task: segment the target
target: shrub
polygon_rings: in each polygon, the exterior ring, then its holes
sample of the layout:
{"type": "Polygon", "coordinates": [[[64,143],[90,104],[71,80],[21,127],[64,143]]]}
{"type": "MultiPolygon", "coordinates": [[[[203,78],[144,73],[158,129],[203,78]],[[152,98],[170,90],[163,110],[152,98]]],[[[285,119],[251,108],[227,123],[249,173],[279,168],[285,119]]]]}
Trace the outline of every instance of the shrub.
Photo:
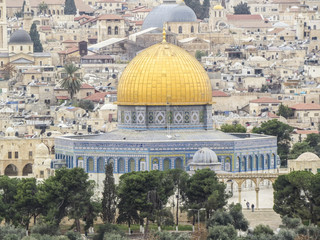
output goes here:
{"type": "Polygon", "coordinates": [[[114,225],[107,223],[107,224],[101,225],[98,227],[97,234],[94,236],[93,240],[104,240],[104,237],[105,233],[111,234],[113,233],[122,235],[123,234],[116,225],[114,225]]]}
{"type": "MultiPolygon", "coordinates": [[[[10,225],[6,225],[4,226],[0,226],[0,239],[6,239],[4,238],[8,235],[14,235],[18,237],[18,239],[24,238],[22,237],[25,236],[25,229],[19,228],[15,228],[14,226],[10,225]]],[[[13,238],[7,238],[10,239],[15,239],[13,238]]]]}
{"type": "Polygon", "coordinates": [[[54,225],[50,224],[40,223],[42,224],[38,224],[32,227],[31,232],[34,234],[47,235],[54,236],[52,235],[57,235],[59,234],[58,227],[54,225]]]}
{"type": "Polygon", "coordinates": [[[114,233],[109,234],[111,233],[105,233],[104,236],[104,240],[125,240],[128,239],[120,234],[114,233]]]}
{"type": "Polygon", "coordinates": [[[69,240],[82,240],[81,234],[79,232],[69,231],[67,232],[66,232],[65,236],[67,236],[69,240]]]}

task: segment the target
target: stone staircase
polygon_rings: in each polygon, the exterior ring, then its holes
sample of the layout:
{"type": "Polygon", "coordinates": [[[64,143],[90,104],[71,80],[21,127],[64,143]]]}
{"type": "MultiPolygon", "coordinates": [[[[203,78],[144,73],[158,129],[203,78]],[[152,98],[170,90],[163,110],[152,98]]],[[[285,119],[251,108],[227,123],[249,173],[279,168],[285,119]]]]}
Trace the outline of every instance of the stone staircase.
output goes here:
{"type": "Polygon", "coordinates": [[[273,209],[269,208],[261,208],[263,209],[256,210],[256,208],[254,212],[250,211],[252,210],[243,209],[243,213],[246,218],[249,222],[249,224],[250,228],[254,228],[256,226],[260,224],[268,225],[274,230],[276,230],[282,222],[281,221],[280,215],[274,212],[273,209]]]}

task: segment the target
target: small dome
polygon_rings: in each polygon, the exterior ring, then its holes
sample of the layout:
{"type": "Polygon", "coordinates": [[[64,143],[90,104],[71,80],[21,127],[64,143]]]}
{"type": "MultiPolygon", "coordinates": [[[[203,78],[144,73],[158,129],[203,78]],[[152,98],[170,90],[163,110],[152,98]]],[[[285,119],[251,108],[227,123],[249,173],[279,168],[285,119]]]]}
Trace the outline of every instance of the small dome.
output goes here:
{"type": "Polygon", "coordinates": [[[11,36],[9,42],[11,44],[28,44],[33,43],[29,34],[24,30],[20,29],[21,30],[16,30],[11,36]]]}
{"type": "Polygon", "coordinates": [[[218,162],[218,158],[215,152],[211,150],[208,148],[203,148],[199,150],[194,154],[192,163],[206,163],[204,164],[216,163],[218,162]]]}
{"type": "Polygon", "coordinates": [[[8,127],[6,130],[5,134],[6,132],[6,134],[15,133],[15,131],[12,127],[8,127]]]}
{"type": "Polygon", "coordinates": [[[49,150],[47,146],[43,143],[40,143],[36,148],[35,152],[35,156],[38,157],[49,157],[49,150]]]}
{"type": "Polygon", "coordinates": [[[215,10],[223,10],[224,8],[224,7],[220,5],[216,5],[212,8],[215,10]]]}
{"type": "Polygon", "coordinates": [[[302,154],[295,160],[300,161],[307,161],[320,160],[318,156],[315,154],[310,152],[306,152],[302,154]]]}
{"type": "Polygon", "coordinates": [[[189,7],[184,4],[186,3],[175,4],[167,2],[164,3],[154,8],[147,16],[144,20],[142,27],[142,31],[143,30],[153,27],[161,28],[163,27],[165,22],[196,22],[197,18],[194,11],[189,7]]]}

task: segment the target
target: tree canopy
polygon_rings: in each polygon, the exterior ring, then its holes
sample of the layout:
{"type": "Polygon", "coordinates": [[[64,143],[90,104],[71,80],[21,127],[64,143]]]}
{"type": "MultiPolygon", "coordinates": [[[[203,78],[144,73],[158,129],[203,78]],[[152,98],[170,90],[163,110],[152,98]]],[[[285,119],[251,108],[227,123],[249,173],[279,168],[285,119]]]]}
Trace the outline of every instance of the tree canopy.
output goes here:
{"type": "Polygon", "coordinates": [[[250,10],[250,6],[248,6],[248,5],[245,1],[245,3],[242,2],[238,4],[239,5],[234,6],[234,14],[236,15],[245,14],[249,15],[251,14],[250,10]]]}
{"type": "Polygon", "coordinates": [[[227,133],[246,133],[246,128],[240,124],[236,123],[238,124],[225,124],[221,125],[221,126],[220,130],[227,133]]]}
{"type": "Polygon", "coordinates": [[[308,219],[313,223],[317,223],[320,219],[320,192],[319,188],[320,180],[320,175],[319,173],[315,175],[313,173],[306,171],[296,171],[288,174],[279,176],[273,185],[274,191],[274,211],[281,215],[281,216],[298,217],[302,219],[308,219]]]}
{"type": "Polygon", "coordinates": [[[105,178],[103,182],[104,186],[104,189],[102,195],[102,218],[104,222],[109,223],[113,223],[115,219],[116,207],[116,187],[114,178],[113,173],[113,163],[110,163],[105,166],[105,178]]]}
{"type": "Polygon", "coordinates": [[[288,158],[289,151],[290,147],[291,135],[293,128],[287,124],[281,122],[276,119],[272,120],[270,120],[266,122],[263,122],[260,127],[257,127],[253,128],[252,132],[255,133],[277,136],[278,154],[281,157],[282,165],[285,165],[288,158]]]}
{"type": "Polygon", "coordinates": [[[66,89],[67,90],[69,94],[71,99],[73,99],[74,95],[80,90],[82,83],[82,78],[81,80],[78,76],[77,78],[76,72],[81,68],[76,67],[73,63],[68,63],[64,65],[64,72],[66,75],[60,82],[62,88],[66,89]]]}
{"type": "Polygon", "coordinates": [[[282,104],[281,103],[278,109],[277,115],[280,116],[284,117],[285,118],[289,118],[293,116],[294,114],[292,109],[287,106],[286,106],[282,104]]]}
{"type": "Polygon", "coordinates": [[[77,12],[77,10],[74,0],[65,0],[64,14],[67,15],[75,15],[77,12]]]}
{"type": "Polygon", "coordinates": [[[210,1],[208,0],[204,0],[202,5],[199,0],[185,0],[185,4],[191,8],[195,13],[198,19],[202,19],[207,18],[209,17],[210,1]]]}
{"type": "Polygon", "coordinates": [[[37,25],[34,23],[33,23],[30,30],[30,36],[33,43],[34,48],[34,52],[43,52],[43,47],[41,43],[39,34],[37,30],[37,25]]]}

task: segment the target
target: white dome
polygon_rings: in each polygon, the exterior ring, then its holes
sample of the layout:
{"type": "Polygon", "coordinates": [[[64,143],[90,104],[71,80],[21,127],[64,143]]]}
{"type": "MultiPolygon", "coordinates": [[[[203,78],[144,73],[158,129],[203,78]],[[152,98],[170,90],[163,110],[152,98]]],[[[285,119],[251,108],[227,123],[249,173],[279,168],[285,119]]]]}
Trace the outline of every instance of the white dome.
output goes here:
{"type": "Polygon", "coordinates": [[[306,152],[302,154],[295,160],[302,161],[307,161],[320,160],[318,156],[315,154],[310,152],[306,152]]]}
{"type": "Polygon", "coordinates": [[[8,134],[10,133],[14,133],[16,131],[11,127],[9,127],[7,128],[5,133],[8,134]]]}
{"type": "Polygon", "coordinates": [[[218,158],[215,152],[211,150],[208,148],[202,148],[195,153],[193,157],[193,163],[206,163],[204,164],[216,163],[218,162],[218,158]]]}
{"type": "Polygon", "coordinates": [[[43,143],[40,143],[36,148],[35,153],[35,157],[49,157],[49,150],[47,146],[43,143]]]}

